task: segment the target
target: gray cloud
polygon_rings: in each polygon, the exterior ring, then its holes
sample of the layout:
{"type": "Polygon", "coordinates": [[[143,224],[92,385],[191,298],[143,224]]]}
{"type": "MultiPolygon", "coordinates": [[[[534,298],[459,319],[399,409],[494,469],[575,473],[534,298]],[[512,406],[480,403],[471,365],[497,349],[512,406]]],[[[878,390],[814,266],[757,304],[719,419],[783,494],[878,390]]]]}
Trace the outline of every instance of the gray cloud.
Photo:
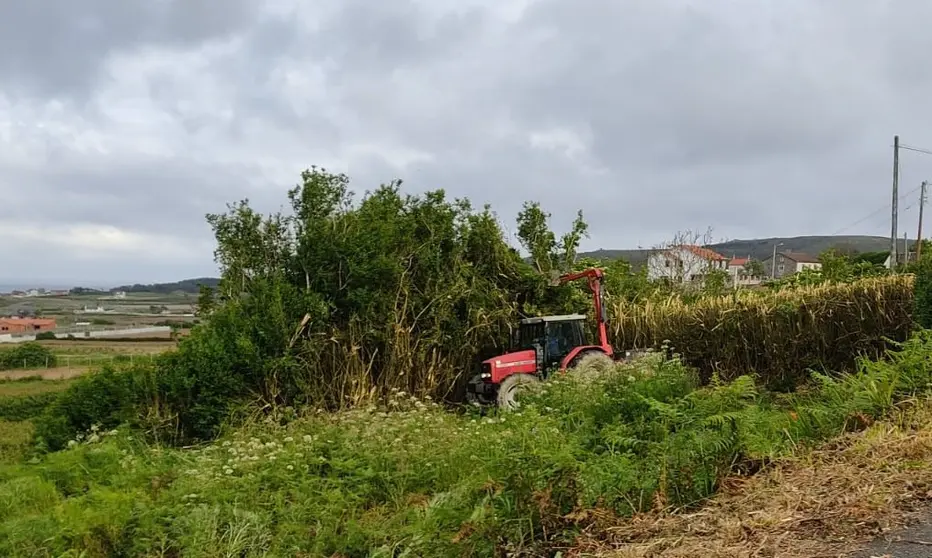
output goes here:
{"type": "MultiPolygon", "coordinates": [[[[874,2],[787,0],[771,7],[721,0],[636,2],[532,0],[446,2],[421,0],[300,2],[289,0],[215,2],[168,0],[145,2],[41,0],[0,6],[0,232],[12,240],[0,245],[0,282],[18,277],[96,281],[160,280],[213,273],[211,237],[203,216],[247,196],[262,210],[277,210],[302,169],[314,164],[348,172],[360,192],[399,176],[414,192],[436,188],[494,206],[509,228],[523,201],[536,198],[553,214],[556,227],[568,225],[578,207],[585,211],[593,235],[583,248],[648,246],[669,238],[677,229],[713,227],[717,235],[731,237],[834,233],[888,203],[892,135],[912,144],[932,146],[932,137],[925,130],[932,71],[922,58],[932,40],[921,26],[932,16],[932,4],[903,0],[894,7],[874,2]]],[[[902,158],[903,192],[932,174],[932,157],[907,152],[902,158]]],[[[847,233],[888,234],[887,216],[882,212],[847,233]]],[[[901,215],[901,227],[913,232],[914,206],[901,215]]]]}

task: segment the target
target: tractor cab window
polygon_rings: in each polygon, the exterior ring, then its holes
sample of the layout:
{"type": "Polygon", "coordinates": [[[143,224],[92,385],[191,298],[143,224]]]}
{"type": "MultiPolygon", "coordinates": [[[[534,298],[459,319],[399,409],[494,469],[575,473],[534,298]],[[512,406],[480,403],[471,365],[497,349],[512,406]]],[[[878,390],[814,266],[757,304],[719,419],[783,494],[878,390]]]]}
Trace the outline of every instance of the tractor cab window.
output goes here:
{"type": "Polygon", "coordinates": [[[516,346],[512,349],[525,349],[533,347],[535,345],[543,345],[544,342],[545,330],[543,323],[529,323],[521,324],[516,341],[516,346]]]}
{"type": "Polygon", "coordinates": [[[547,358],[556,360],[565,357],[574,348],[585,344],[583,337],[582,322],[578,321],[567,321],[563,322],[552,322],[548,324],[547,331],[548,344],[547,349],[547,358]]]}

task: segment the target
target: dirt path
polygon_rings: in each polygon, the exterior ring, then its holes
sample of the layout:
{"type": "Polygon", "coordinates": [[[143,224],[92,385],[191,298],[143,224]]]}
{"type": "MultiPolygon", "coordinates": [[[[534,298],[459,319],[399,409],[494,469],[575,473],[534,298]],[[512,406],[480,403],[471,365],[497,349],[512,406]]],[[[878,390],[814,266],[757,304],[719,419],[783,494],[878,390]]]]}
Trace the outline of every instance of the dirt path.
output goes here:
{"type": "Polygon", "coordinates": [[[111,352],[119,354],[156,354],[168,351],[176,347],[177,343],[173,341],[117,341],[97,340],[77,341],[55,340],[41,340],[40,344],[54,351],[61,350],[76,354],[87,352],[100,353],[111,352]]]}

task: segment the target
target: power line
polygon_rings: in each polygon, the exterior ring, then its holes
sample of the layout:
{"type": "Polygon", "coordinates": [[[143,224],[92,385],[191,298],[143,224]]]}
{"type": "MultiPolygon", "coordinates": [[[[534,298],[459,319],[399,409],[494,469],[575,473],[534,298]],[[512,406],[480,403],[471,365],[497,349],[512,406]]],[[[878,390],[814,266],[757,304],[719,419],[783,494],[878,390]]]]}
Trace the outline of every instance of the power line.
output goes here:
{"type": "Polygon", "coordinates": [[[930,155],[932,155],[932,150],[925,149],[906,145],[901,143],[898,148],[907,150],[930,155]]]}
{"type": "MultiPolygon", "coordinates": [[[[890,206],[884,205],[863,218],[844,227],[832,234],[834,236],[859,224],[875,216],[879,213],[888,209],[890,206]]],[[[919,190],[921,185],[908,192],[899,196],[899,200],[902,200],[919,190]]],[[[904,211],[908,209],[913,206],[908,206],[904,211]]],[[[900,147],[903,147],[901,143],[900,147]]]]}

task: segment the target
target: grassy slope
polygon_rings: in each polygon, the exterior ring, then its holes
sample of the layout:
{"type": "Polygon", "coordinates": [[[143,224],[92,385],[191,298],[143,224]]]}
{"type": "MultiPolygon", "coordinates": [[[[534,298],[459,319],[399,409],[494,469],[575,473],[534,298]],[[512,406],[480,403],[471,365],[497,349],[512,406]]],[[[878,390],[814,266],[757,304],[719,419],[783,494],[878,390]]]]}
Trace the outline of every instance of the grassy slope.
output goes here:
{"type": "Polygon", "coordinates": [[[53,396],[70,386],[71,381],[46,381],[28,378],[23,380],[9,381],[0,381],[0,465],[16,463],[26,455],[31,445],[34,428],[30,418],[38,415],[53,396]]]}
{"type": "Polygon", "coordinates": [[[809,557],[814,556],[843,556],[861,548],[868,542],[927,515],[932,501],[932,469],[928,465],[932,457],[932,400],[907,400],[886,420],[871,425],[867,430],[839,437],[814,450],[781,460],[763,473],[749,478],[735,477],[727,479],[722,492],[696,513],[684,514],[664,512],[644,514],[633,520],[592,530],[580,539],[574,551],[604,558],[627,558],[653,556],[675,558],[753,556],[809,557]]]}
{"type": "Polygon", "coordinates": [[[757,393],[749,379],[697,391],[683,367],[651,361],[610,370],[588,367],[586,373],[554,381],[519,413],[498,417],[459,416],[398,393],[385,409],[366,409],[332,415],[316,414],[279,426],[269,423],[247,426],[201,449],[162,450],[142,444],[135,433],[93,434],[72,449],[50,455],[38,464],[0,467],[0,554],[49,556],[80,549],[90,556],[149,551],[156,547],[188,556],[250,555],[384,556],[399,550],[413,556],[489,555],[502,549],[533,556],[549,550],[580,548],[594,528],[605,538],[608,526],[632,525],[620,517],[698,505],[734,471],[790,455],[812,441],[824,439],[888,411],[895,400],[928,386],[932,371],[925,362],[932,340],[914,342],[895,363],[869,365],[859,374],[825,382],[807,394],[790,400],[757,393]]]}

